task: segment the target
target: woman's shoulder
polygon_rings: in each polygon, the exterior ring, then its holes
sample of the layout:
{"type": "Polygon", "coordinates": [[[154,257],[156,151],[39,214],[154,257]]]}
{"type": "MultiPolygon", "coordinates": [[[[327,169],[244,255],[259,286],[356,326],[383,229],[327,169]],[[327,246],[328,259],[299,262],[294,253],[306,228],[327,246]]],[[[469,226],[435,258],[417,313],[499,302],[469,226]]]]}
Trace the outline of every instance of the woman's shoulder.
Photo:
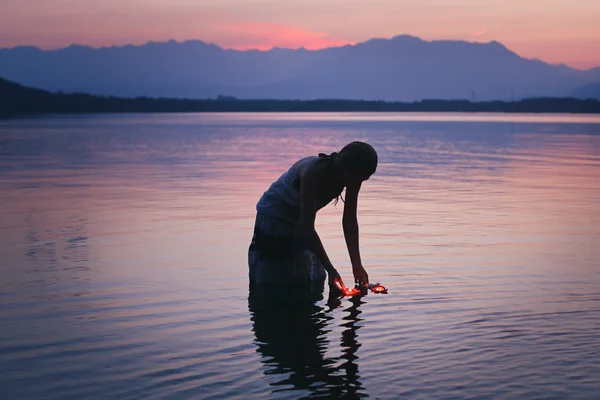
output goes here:
{"type": "Polygon", "coordinates": [[[327,159],[322,157],[316,156],[308,156],[310,157],[305,157],[296,162],[296,176],[299,178],[309,174],[313,176],[317,177],[324,173],[328,168],[327,168],[330,164],[327,159]]]}

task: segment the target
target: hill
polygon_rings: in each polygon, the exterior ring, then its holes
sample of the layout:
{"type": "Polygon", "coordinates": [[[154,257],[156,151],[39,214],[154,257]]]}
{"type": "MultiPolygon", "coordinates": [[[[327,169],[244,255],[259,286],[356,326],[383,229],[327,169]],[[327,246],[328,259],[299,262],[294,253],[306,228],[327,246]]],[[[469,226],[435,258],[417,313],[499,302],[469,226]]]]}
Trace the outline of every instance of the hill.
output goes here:
{"type": "Polygon", "coordinates": [[[357,44],[312,51],[284,49],[237,51],[198,41],[156,43],[151,42],[144,45],[100,48],[75,45],[60,50],[44,51],[34,47],[19,47],[0,50],[0,76],[19,83],[51,91],[84,92],[101,95],[130,97],[143,96],[183,98],[208,98],[224,94],[243,99],[307,99],[329,98],[398,101],[414,101],[428,98],[445,99],[507,100],[531,97],[560,97],[569,95],[574,89],[595,81],[600,72],[595,70],[583,71],[522,58],[498,42],[480,43],[457,41],[427,41],[407,35],[386,39],[374,39],[357,44]]]}

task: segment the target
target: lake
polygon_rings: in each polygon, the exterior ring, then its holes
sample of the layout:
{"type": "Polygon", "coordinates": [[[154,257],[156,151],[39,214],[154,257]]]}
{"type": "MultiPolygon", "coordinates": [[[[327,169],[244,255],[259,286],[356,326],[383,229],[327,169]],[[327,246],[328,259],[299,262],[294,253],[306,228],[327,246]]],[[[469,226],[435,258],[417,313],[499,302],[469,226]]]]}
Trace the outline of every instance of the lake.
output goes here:
{"type": "MultiPolygon", "coordinates": [[[[457,114],[126,114],[61,116],[0,121],[0,397],[4,399],[182,399],[342,397],[384,399],[594,399],[600,392],[600,116],[457,114]],[[292,293],[279,300],[267,294],[249,296],[247,252],[253,229],[256,202],[269,185],[299,157],[335,151],[352,140],[366,140],[379,151],[378,173],[363,185],[359,201],[361,255],[371,280],[387,286],[388,294],[339,299],[330,298],[328,289],[312,294],[292,293]]],[[[325,207],[317,216],[317,229],[333,262],[347,284],[354,282],[341,228],[343,202],[325,207]]]]}

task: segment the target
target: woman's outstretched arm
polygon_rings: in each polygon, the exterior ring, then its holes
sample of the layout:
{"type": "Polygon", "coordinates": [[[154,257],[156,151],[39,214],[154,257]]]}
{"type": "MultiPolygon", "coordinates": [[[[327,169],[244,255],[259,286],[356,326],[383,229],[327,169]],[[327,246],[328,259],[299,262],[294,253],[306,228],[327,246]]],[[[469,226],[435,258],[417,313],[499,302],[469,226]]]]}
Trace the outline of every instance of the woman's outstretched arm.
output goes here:
{"type": "Polygon", "coordinates": [[[357,215],[357,210],[358,196],[361,186],[361,182],[347,185],[345,202],[342,222],[345,239],[351,261],[354,278],[356,283],[365,285],[369,283],[368,275],[362,264],[359,248],[359,229],[357,215]]]}
{"type": "Polygon", "coordinates": [[[330,260],[315,229],[315,221],[317,209],[316,204],[317,190],[319,179],[318,170],[313,169],[309,169],[302,174],[301,181],[300,218],[302,230],[302,234],[309,248],[317,257],[328,273],[329,284],[336,287],[336,282],[340,284],[344,287],[342,279],[330,260]]]}

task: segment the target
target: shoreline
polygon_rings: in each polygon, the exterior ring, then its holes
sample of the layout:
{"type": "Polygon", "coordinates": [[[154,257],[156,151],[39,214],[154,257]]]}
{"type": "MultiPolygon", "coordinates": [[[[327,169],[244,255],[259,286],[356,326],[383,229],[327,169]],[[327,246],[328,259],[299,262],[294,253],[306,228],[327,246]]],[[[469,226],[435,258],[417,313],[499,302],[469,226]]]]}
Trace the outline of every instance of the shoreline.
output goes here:
{"type": "Polygon", "coordinates": [[[185,121],[196,121],[201,124],[204,120],[219,124],[225,123],[242,124],[280,123],[284,124],[295,123],[325,123],[329,124],[364,123],[418,123],[422,122],[439,124],[472,123],[495,123],[506,124],[523,123],[542,124],[546,123],[559,124],[600,124],[600,113],[530,113],[514,112],[510,113],[496,112],[349,112],[279,112],[275,111],[263,112],[258,111],[254,112],[179,112],[85,112],[71,113],[67,112],[53,113],[32,113],[9,116],[0,116],[0,122],[71,119],[76,120],[95,120],[100,121],[105,118],[118,118],[116,119],[162,117],[168,120],[181,118],[185,121]]]}
{"type": "MultiPolygon", "coordinates": [[[[563,114],[568,115],[600,115],[600,100],[561,99],[552,106],[548,106],[543,99],[533,99],[528,101],[510,102],[486,102],[470,103],[468,107],[453,107],[452,100],[441,100],[438,107],[427,107],[421,102],[406,103],[394,102],[367,102],[348,100],[342,100],[343,106],[336,105],[337,101],[326,102],[318,100],[297,101],[291,100],[237,100],[230,102],[224,102],[217,100],[139,99],[115,98],[102,98],[90,95],[91,103],[103,103],[93,105],[71,99],[65,105],[63,101],[50,101],[45,104],[35,104],[36,100],[22,99],[21,105],[11,104],[0,111],[0,119],[13,118],[21,116],[73,115],[94,114],[259,114],[279,114],[283,113],[300,114],[325,114],[330,113],[347,114],[366,113],[383,115],[398,114],[425,114],[516,115],[520,114],[533,115],[563,114]],[[106,104],[114,101],[121,104],[106,104]],[[174,103],[166,105],[163,102],[174,103]],[[370,106],[360,107],[366,104],[370,106]]],[[[68,97],[80,95],[56,95],[68,97]]]]}
{"type": "Polygon", "coordinates": [[[359,100],[341,99],[317,99],[305,100],[283,99],[239,99],[229,96],[205,99],[148,97],[144,96],[134,98],[96,95],[85,93],[59,93],[27,87],[0,78],[0,118],[14,117],[21,115],[135,113],[320,113],[489,113],[512,114],[524,113],[541,114],[600,114],[600,101],[596,99],[582,99],[570,97],[550,97],[528,98],[512,101],[491,100],[487,101],[473,101],[462,99],[427,99],[412,101],[359,100]]]}

